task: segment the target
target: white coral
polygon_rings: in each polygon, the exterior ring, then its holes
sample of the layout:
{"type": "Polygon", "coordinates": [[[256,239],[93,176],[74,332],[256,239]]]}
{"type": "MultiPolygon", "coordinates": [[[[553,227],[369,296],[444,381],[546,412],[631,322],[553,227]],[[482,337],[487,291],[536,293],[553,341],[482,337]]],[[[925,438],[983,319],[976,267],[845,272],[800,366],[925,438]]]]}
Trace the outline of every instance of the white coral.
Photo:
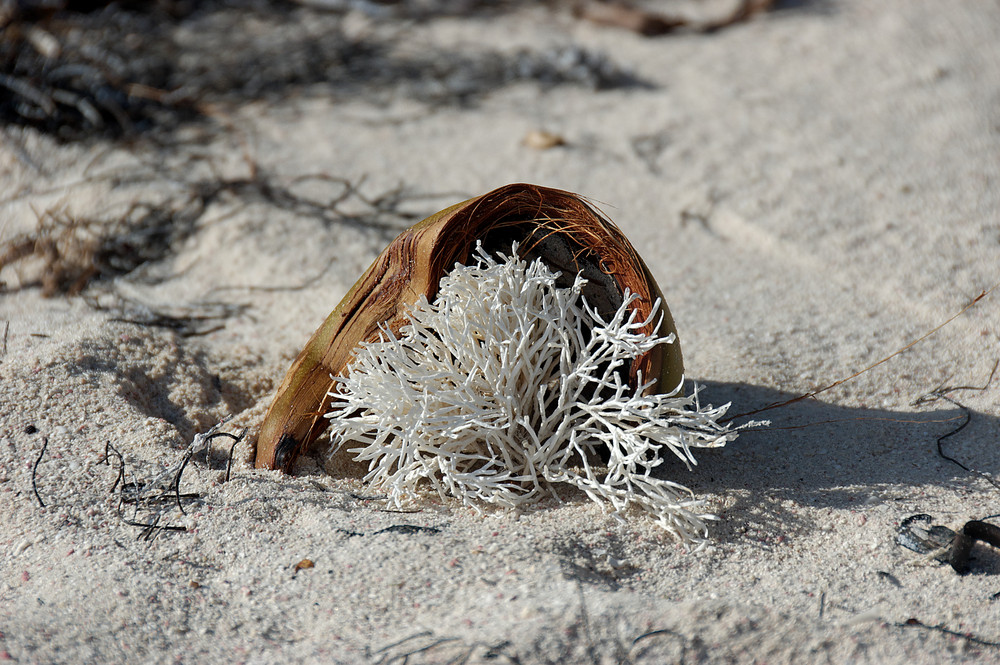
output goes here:
{"type": "Polygon", "coordinates": [[[517,508],[555,494],[554,483],[572,484],[620,518],[633,506],[651,514],[661,526],[685,543],[702,541],[707,534],[704,506],[685,486],[650,475],[668,450],[690,466],[695,463],[690,447],[718,447],[735,438],[737,433],[716,422],[729,406],[701,408],[697,394],[643,395],[644,385],[631,390],[622,375],[631,360],[659,344],[674,342],[674,337],[652,337],[642,333],[630,305],[637,296],[625,293],[624,302],[609,322],[601,319],[580,294],[585,280],[578,276],[570,288],[558,288],[555,275],[539,259],[529,265],[513,253],[499,262],[479,249],[477,266],[457,266],[441,280],[439,292],[433,304],[422,298],[413,308],[398,337],[385,330],[380,341],[360,345],[345,377],[336,379],[334,409],[328,414],[332,427],[331,456],[347,442],[356,460],[370,464],[365,479],[385,489],[397,506],[414,498],[421,481],[476,508],[479,501],[517,508]],[[606,471],[596,465],[599,450],[610,456],[606,471]]]}

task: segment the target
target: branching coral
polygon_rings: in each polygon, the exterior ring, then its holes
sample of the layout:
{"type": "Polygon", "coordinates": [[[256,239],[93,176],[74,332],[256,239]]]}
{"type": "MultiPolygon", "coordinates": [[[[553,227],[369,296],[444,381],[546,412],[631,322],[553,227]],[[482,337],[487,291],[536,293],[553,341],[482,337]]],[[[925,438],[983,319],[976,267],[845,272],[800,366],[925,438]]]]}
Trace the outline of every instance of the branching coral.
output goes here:
{"type": "Polygon", "coordinates": [[[707,536],[705,506],[686,487],[650,474],[669,451],[690,466],[696,462],[690,448],[722,446],[737,434],[717,421],[727,407],[701,407],[697,394],[643,395],[648,384],[630,388],[623,372],[631,360],[659,344],[674,343],[674,336],[659,337],[642,334],[631,305],[637,296],[629,293],[611,319],[604,322],[580,293],[586,280],[578,276],[570,287],[558,287],[555,274],[540,259],[529,264],[513,253],[496,260],[479,248],[476,265],[457,266],[443,277],[435,302],[419,299],[397,337],[385,329],[380,341],[362,344],[344,377],[335,377],[330,455],[344,446],[369,468],[366,480],[385,489],[396,506],[414,499],[422,483],[477,508],[478,501],[517,508],[556,494],[554,483],[574,485],[620,518],[634,507],[651,514],[662,527],[687,544],[707,536]]]}

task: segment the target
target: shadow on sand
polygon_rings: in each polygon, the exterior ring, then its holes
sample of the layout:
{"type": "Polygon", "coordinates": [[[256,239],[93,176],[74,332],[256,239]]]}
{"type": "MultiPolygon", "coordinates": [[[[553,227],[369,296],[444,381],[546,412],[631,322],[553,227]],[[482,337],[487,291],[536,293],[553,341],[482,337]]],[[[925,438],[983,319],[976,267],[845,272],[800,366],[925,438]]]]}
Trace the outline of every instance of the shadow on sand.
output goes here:
{"type": "MultiPolygon", "coordinates": [[[[748,523],[763,539],[802,532],[818,526],[796,514],[797,505],[859,511],[891,503],[898,506],[900,516],[934,511],[921,501],[924,486],[950,487],[970,497],[970,508],[980,517],[1000,511],[998,501],[973,497],[984,483],[980,478],[938,455],[937,440],[965,422],[965,412],[941,400],[930,408],[907,410],[843,407],[813,399],[762,413],[751,418],[772,420],[769,428],[744,432],[725,448],[696,451],[698,466],[689,471],[679,463],[666,463],[661,474],[692,488],[699,495],[713,494],[736,500],[721,513],[722,522],[713,527],[713,539],[727,541],[740,538],[748,523]]],[[[969,410],[970,424],[941,443],[946,454],[970,467],[995,478],[1000,472],[1000,456],[989,453],[996,445],[1000,422],[996,416],[969,410]]],[[[732,402],[731,414],[738,414],[790,399],[797,395],[762,387],[739,384],[704,382],[702,399],[716,404],[732,402]]]]}

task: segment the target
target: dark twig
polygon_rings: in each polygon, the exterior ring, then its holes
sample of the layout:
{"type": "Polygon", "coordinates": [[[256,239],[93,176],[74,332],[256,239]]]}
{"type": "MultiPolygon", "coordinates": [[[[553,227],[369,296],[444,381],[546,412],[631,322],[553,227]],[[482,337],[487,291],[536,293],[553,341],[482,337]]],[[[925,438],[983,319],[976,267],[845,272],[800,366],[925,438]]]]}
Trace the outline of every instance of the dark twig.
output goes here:
{"type": "Polygon", "coordinates": [[[412,635],[380,648],[374,653],[381,653],[415,639],[422,637],[428,637],[433,635],[432,631],[427,630],[412,635]]]}
{"type": "MultiPolygon", "coordinates": [[[[211,451],[211,441],[216,438],[223,437],[229,437],[238,443],[247,432],[245,427],[239,436],[226,432],[216,432],[215,430],[229,420],[230,416],[211,428],[207,434],[197,436],[194,443],[189,447],[184,456],[169,487],[169,491],[173,492],[178,508],[182,514],[187,514],[183,507],[181,500],[182,496],[187,497],[198,497],[198,494],[188,495],[181,495],[179,489],[182,477],[188,463],[198,450],[198,445],[203,443],[207,465],[211,451]]],[[[228,479],[228,468],[227,470],[227,481],[228,479]]]]}
{"type": "MultiPolygon", "coordinates": [[[[227,437],[237,442],[245,435],[247,428],[245,428],[239,435],[227,432],[214,432],[205,436],[206,463],[208,462],[211,449],[210,443],[214,438],[227,437]]],[[[226,418],[223,422],[227,421],[231,418],[226,418]]]]}
{"type": "Polygon", "coordinates": [[[633,639],[629,653],[633,651],[641,641],[654,637],[662,635],[668,635],[676,638],[680,641],[681,651],[679,662],[683,663],[686,662],[687,640],[684,635],[673,630],[669,629],[659,629],[644,633],[633,639]]]}
{"type": "Polygon", "coordinates": [[[145,523],[123,519],[126,524],[137,527],[140,527],[144,530],[135,538],[148,541],[153,539],[158,532],[162,531],[187,532],[186,527],[175,525],[160,525],[159,522],[162,517],[162,513],[157,513],[150,522],[145,523]]]}
{"type": "Polygon", "coordinates": [[[187,514],[183,507],[179,490],[182,475],[188,463],[193,456],[193,451],[189,450],[185,455],[171,485],[176,501],[177,506],[181,513],[185,515],[187,514]]]}
{"type": "Polygon", "coordinates": [[[970,633],[963,633],[949,629],[940,624],[936,625],[929,625],[922,622],[915,618],[911,618],[903,623],[896,623],[895,625],[903,628],[916,627],[939,632],[948,635],[964,639],[972,643],[983,646],[994,647],[1000,647],[1000,642],[989,641],[975,636],[970,633]]]}
{"type": "Polygon", "coordinates": [[[506,650],[511,646],[510,641],[506,640],[493,644],[477,641],[467,642],[457,637],[435,637],[433,630],[425,630],[401,639],[368,653],[369,659],[380,653],[380,657],[374,662],[380,665],[388,665],[392,663],[409,663],[411,656],[433,650],[442,645],[459,643],[464,652],[446,661],[442,659],[433,659],[434,662],[446,662],[452,665],[467,663],[477,649],[483,649],[480,659],[486,661],[493,661],[501,657],[514,665],[521,665],[521,661],[517,653],[510,653],[506,650]],[[406,651],[394,652],[398,648],[406,649],[406,651]]]}
{"type": "Polygon", "coordinates": [[[231,474],[234,452],[236,447],[244,438],[248,432],[248,428],[244,427],[240,434],[234,438],[234,441],[229,451],[228,455],[225,482],[230,482],[231,474]]]}
{"type": "Polygon", "coordinates": [[[990,387],[1000,365],[1000,358],[994,364],[986,381],[982,386],[955,386],[947,387],[943,384],[936,389],[916,399],[912,404],[916,406],[935,401],[941,394],[962,390],[970,390],[980,392],[987,390],[990,387]]]}
{"type": "MultiPolygon", "coordinates": [[[[948,461],[953,463],[968,472],[975,473],[979,473],[944,452],[943,444],[945,440],[961,432],[971,421],[971,410],[963,404],[948,396],[942,395],[937,397],[946,401],[952,404],[961,410],[963,415],[962,422],[956,427],[945,434],[938,437],[936,441],[936,448],[939,456],[948,461]]],[[[989,482],[994,482],[981,473],[989,482]]]]}
{"type": "Polygon", "coordinates": [[[151,540],[161,518],[163,514],[156,514],[151,521],[146,526],[137,538],[147,541],[151,540]]]}
{"type": "Polygon", "coordinates": [[[119,490],[119,499],[117,507],[118,518],[127,525],[143,529],[137,537],[148,541],[160,531],[169,531],[182,532],[187,531],[186,527],[174,525],[159,525],[162,514],[156,514],[148,523],[125,517],[124,507],[130,503],[135,505],[135,512],[137,512],[141,503],[153,503],[165,498],[174,498],[183,513],[180,500],[184,499],[199,498],[198,494],[182,494],[178,491],[180,475],[183,471],[183,466],[190,457],[190,452],[186,457],[170,488],[173,492],[172,496],[168,490],[156,496],[143,499],[141,490],[135,482],[129,483],[125,482],[125,463],[124,456],[108,440],[106,444],[105,455],[102,461],[110,466],[110,454],[113,453],[118,458],[119,466],[115,481],[110,491],[119,490]],[[132,496],[125,496],[127,490],[132,496]]]}
{"type": "Polygon", "coordinates": [[[105,454],[103,462],[110,467],[110,462],[109,453],[113,452],[118,457],[119,465],[119,472],[116,477],[115,481],[110,491],[113,493],[120,483],[124,484],[124,459],[121,453],[112,445],[110,441],[106,441],[106,445],[105,454]]]}
{"type": "MultiPolygon", "coordinates": [[[[506,640],[493,645],[489,645],[477,642],[472,646],[482,646],[486,648],[483,658],[485,660],[494,660],[502,656],[515,665],[521,665],[521,661],[517,653],[507,653],[506,649],[512,646],[510,641],[506,640]]],[[[466,657],[471,656],[471,648],[466,657]]]]}
{"type": "Polygon", "coordinates": [[[158,531],[187,532],[187,527],[176,525],[160,525],[159,522],[162,516],[162,513],[155,514],[150,522],[144,522],[124,517],[123,507],[128,502],[122,497],[119,502],[118,511],[119,518],[127,525],[143,529],[136,539],[151,540],[158,531]]]}
{"type": "Polygon", "coordinates": [[[969,408],[948,394],[962,390],[969,390],[979,392],[985,391],[990,387],[1000,365],[1000,359],[994,365],[985,383],[981,386],[940,386],[936,389],[914,400],[912,406],[919,406],[939,400],[947,401],[962,411],[962,422],[955,428],[937,438],[936,446],[939,456],[968,472],[979,476],[1000,490],[1000,484],[988,475],[982,472],[967,466],[957,459],[945,453],[943,445],[945,440],[959,433],[971,422],[971,412],[969,408]]]}
{"type": "Polygon", "coordinates": [[[945,395],[940,395],[938,399],[942,399],[952,404],[961,410],[963,414],[963,420],[959,425],[949,432],[939,437],[936,441],[936,445],[937,451],[940,457],[955,464],[966,471],[973,472],[971,469],[958,460],[948,455],[944,452],[943,445],[944,440],[957,434],[965,428],[971,422],[971,412],[965,405],[952,398],[945,395]]]}
{"type": "Polygon", "coordinates": [[[659,629],[651,631],[642,634],[633,639],[632,644],[633,647],[641,641],[655,636],[664,635],[669,635],[681,638],[683,641],[684,636],[670,629],[659,629]]]}
{"type": "Polygon", "coordinates": [[[42,437],[42,446],[38,456],[33,466],[31,479],[33,492],[40,506],[44,509],[45,505],[38,492],[36,481],[37,470],[46,450],[48,443],[47,437],[42,437]]]}
{"type": "MultiPolygon", "coordinates": [[[[239,435],[216,431],[223,425],[230,420],[231,416],[225,418],[203,434],[198,434],[185,452],[179,464],[164,471],[140,486],[138,482],[124,483],[124,458],[108,441],[104,461],[108,461],[111,451],[118,456],[120,465],[119,474],[112,491],[121,484],[119,492],[119,518],[129,525],[142,528],[139,538],[149,540],[161,531],[186,531],[187,527],[172,525],[160,525],[163,508],[158,508],[156,513],[149,522],[139,521],[135,516],[141,507],[150,508],[165,501],[174,502],[182,514],[187,515],[183,505],[183,499],[200,499],[200,493],[180,493],[180,487],[184,472],[190,460],[204,449],[207,461],[211,451],[211,442],[214,438],[223,437],[234,439],[236,444],[244,438],[248,430],[244,428],[239,435]],[[132,503],[136,507],[132,519],[124,518],[124,505],[132,503]],[[126,497],[126,488],[131,493],[126,497]],[[151,493],[160,490],[156,495],[151,493]]],[[[230,468],[232,450],[230,449],[230,468]]]]}

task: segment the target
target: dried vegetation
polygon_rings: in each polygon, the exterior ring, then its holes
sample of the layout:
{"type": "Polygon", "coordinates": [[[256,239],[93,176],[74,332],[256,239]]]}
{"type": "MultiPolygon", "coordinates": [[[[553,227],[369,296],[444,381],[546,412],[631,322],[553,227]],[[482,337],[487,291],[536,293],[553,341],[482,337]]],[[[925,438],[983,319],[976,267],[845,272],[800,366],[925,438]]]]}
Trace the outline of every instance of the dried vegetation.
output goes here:
{"type": "Polygon", "coordinates": [[[65,140],[169,133],[189,121],[203,121],[224,112],[226,104],[277,98],[317,85],[332,95],[371,98],[402,95],[433,103],[470,104],[483,94],[514,81],[535,81],[542,85],[579,84],[599,89],[641,84],[602,54],[575,47],[520,50],[509,53],[483,51],[470,54],[437,47],[418,49],[408,46],[408,32],[416,22],[444,14],[487,16],[519,3],[400,2],[396,3],[302,2],[250,0],[125,2],[38,1],[0,4],[0,88],[6,88],[0,100],[0,123],[31,126],[65,140]]]}

